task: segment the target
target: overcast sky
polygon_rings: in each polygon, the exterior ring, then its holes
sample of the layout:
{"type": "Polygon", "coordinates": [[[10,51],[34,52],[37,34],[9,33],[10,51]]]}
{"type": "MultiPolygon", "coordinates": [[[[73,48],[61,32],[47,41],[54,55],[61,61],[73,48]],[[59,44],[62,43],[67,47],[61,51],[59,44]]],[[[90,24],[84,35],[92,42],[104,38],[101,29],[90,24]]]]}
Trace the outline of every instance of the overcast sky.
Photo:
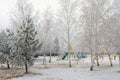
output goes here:
{"type": "MultiPolygon", "coordinates": [[[[15,8],[17,0],[0,0],[0,27],[3,26],[1,27],[5,27],[4,28],[9,26],[9,17],[11,13],[10,12],[11,10],[12,12],[15,8]]],[[[58,0],[30,0],[32,3],[35,10],[40,10],[40,12],[41,12],[45,11],[43,10],[51,6],[52,10],[55,11],[59,8],[58,4],[58,0]]]]}

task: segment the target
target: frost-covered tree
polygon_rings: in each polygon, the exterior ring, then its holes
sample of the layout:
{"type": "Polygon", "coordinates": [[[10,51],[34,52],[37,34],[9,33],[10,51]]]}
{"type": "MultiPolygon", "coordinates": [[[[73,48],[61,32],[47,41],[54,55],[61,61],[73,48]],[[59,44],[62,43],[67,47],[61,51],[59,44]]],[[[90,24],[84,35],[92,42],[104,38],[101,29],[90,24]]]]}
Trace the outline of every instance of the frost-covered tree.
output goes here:
{"type": "Polygon", "coordinates": [[[113,19],[115,19],[113,15],[113,11],[111,9],[110,1],[111,2],[110,0],[107,4],[107,5],[104,10],[103,21],[103,25],[102,23],[101,29],[99,34],[102,35],[98,38],[100,38],[101,42],[100,41],[103,50],[105,51],[103,52],[107,54],[109,58],[111,68],[113,66],[112,63],[110,55],[112,53],[114,53],[114,46],[115,42],[114,41],[115,37],[114,30],[115,32],[114,28],[115,29],[114,23],[115,25],[115,20],[113,19]]]}
{"type": "MultiPolygon", "coordinates": [[[[53,22],[54,18],[53,14],[50,8],[47,8],[44,13],[42,22],[41,27],[42,25],[42,34],[43,38],[42,39],[42,43],[41,41],[42,45],[41,49],[43,52],[44,57],[43,60],[43,64],[47,65],[46,64],[46,53],[50,52],[49,47],[50,47],[50,44],[53,38],[51,31],[54,25],[54,20],[53,22]],[[51,38],[51,36],[52,36],[52,37],[51,38]]],[[[50,53],[50,54],[51,54],[52,53],[50,53]]]]}
{"type": "Polygon", "coordinates": [[[28,0],[18,0],[17,5],[17,9],[16,13],[13,13],[11,22],[12,24],[15,28],[14,27],[15,31],[15,36],[16,34],[14,46],[11,51],[12,52],[12,56],[16,57],[15,58],[15,60],[14,60],[17,66],[18,65],[24,65],[25,67],[26,73],[28,73],[28,67],[32,65],[33,63],[33,57],[36,50],[38,49],[39,45],[39,40],[36,38],[37,32],[35,29],[36,27],[34,23],[34,18],[33,11],[31,3],[30,4],[28,0]]]}
{"type": "Polygon", "coordinates": [[[59,54],[60,51],[59,40],[57,37],[54,39],[53,39],[50,45],[50,49],[49,47],[50,51],[50,54],[49,57],[50,55],[49,62],[51,62],[51,58],[52,54],[55,55],[59,54]]]}
{"type": "Polygon", "coordinates": [[[23,60],[25,66],[26,72],[27,74],[28,72],[28,65],[32,65],[33,63],[33,59],[32,61],[34,53],[36,50],[38,46],[38,42],[39,44],[38,39],[36,39],[37,32],[35,31],[35,27],[31,18],[29,17],[21,27],[18,32],[18,40],[16,41],[18,41],[16,45],[18,46],[18,50],[22,51],[20,52],[21,60],[23,60]]]}
{"type": "Polygon", "coordinates": [[[57,37],[54,39],[54,46],[53,53],[58,54],[59,54],[60,51],[59,40],[57,37]]]}
{"type": "Polygon", "coordinates": [[[120,20],[120,7],[119,3],[120,5],[120,0],[113,0],[113,3],[111,8],[112,8],[111,12],[112,12],[113,15],[112,15],[114,19],[114,20],[111,21],[114,23],[114,31],[115,35],[114,39],[116,39],[114,41],[115,45],[114,46],[117,54],[118,52],[119,56],[119,66],[120,64],[120,41],[119,43],[120,39],[120,22],[119,24],[120,20]]]}
{"type": "MultiPolygon", "coordinates": [[[[87,5],[84,5],[82,11],[83,9],[83,18],[81,18],[85,21],[83,21],[84,29],[84,39],[86,48],[88,48],[90,52],[91,56],[91,65],[90,70],[93,70],[93,67],[95,58],[94,58],[97,54],[95,53],[101,52],[101,44],[105,44],[103,43],[101,43],[101,38],[102,40],[101,35],[102,36],[100,33],[104,30],[101,28],[103,26],[104,27],[106,26],[102,25],[104,22],[105,17],[104,19],[106,8],[106,4],[108,3],[107,0],[85,0],[85,4],[87,5]]],[[[107,27],[106,29],[104,29],[106,33],[106,30],[108,30],[107,27]]],[[[97,64],[99,67],[99,64],[97,60],[97,64]]],[[[104,42],[105,40],[105,39],[103,40],[104,42]]],[[[104,37],[106,37],[105,35],[104,37]]]]}
{"type": "Polygon", "coordinates": [[[0,52],[2,53],[0,57],[0,62],[5,63],[7,63],[7,68],[10,69],[10,64],[12,60],[11,54],[10,51],[12,47],[10,44],[11,42],[12,44],[12,40],[13,36],[12,38],[13,34],[14,33],[11,33],[7,28],[7,31],[4,30],[0,32],[0,52]]]}
{"type": "Polygon", "coordinates": [[[10,68],[9,61],[9,59],[10,55],[9,50],[10,52],[9,47],[7,43],[7,35],[5,31],[1,31],[0,36],[0,50],[1,54],[0,58],[0,62],[5,63],[7,63],[8,69],[10,68]]]}
{"type": "MultiPolygon", "coordinates": [[[[69,53],[71,52],[72,48],[73,40],[74,34],[73,36],[75,29],[77,20],[76,22],[76,16],[77,16],[76,12],[78,4],[77,5],[78,1],[76,0],[60,0],[61,10],[60,8],[61,11],[58,17],[58,29],[60,33],[59,34],[60,39],[61,39],[60,43],[64,44],[62,46],[62,48],[66,49],[63,51],[68,51],[69,53]]],[[[71,57],[70,59],[71,55],[72,54],[69,54],[69,67],[73,66],[71,64],[71,57]]]]}

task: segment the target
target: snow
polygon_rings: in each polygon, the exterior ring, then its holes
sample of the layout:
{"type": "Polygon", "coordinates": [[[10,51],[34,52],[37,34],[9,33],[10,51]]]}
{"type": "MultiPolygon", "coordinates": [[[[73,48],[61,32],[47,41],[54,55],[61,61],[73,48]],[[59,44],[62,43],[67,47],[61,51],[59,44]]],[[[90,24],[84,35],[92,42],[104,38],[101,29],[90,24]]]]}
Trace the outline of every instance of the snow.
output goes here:
{"type": "Polygon", "coordinates": [[[22,78],[12,79],[13,80],[42,80],[48,78],[52,78],[66,80],[120,80],[120,75],[119,77],[120,73],[115,72],[120,69],[114,67],[114,68],[102,70],[91,71],[78,68],[74,68],[62,69],[52,69],[42,70],[39,72],[43,72],[44,75],[29,76],[21,77],[22,78]]]}
{"type": "MultiPolygon", "coordinates": [[[[13,80],[120,80],[120,75],[119,77],[120,73],[117,71],[120,71],[120,69],[118,63],[118,59],[116,60],[112,60],[114,64],[114,66],[112,67],[109,66],[109,63],[107,59],[103,60],[104,61],[100,60],[100,64],[101,64],[98,68],[96,65],[93,71],[90,71],[89,69],[89,65],[88,63],[90,62],[90,58],[88,58],[86,59],[81,60],[77,66],[73,66],[72,68],[66,67],[58,67],[60,66],[56,67],[45,68],[41,69],[32,67],[31,70],[37,73],[42,73],[42,75],[29,75],[18,78],[10,79],[13,80]],[[102,63],[108,63],[106,64],[102,65],[104,64],[102,63]],[[87,66],[84,64],[88,64],[87,66]]],[[[66,60],[64,61],[56,61],[58,62],[54,61],[52,62],[53,64],[60,63],[67,63],[68,61],[66,60]]],[[[41,64],[40,62],[36,62],[35,65],[39,65],[41,64]]],[[[55,60],[54,58],[53,60],[55,60]]]]}

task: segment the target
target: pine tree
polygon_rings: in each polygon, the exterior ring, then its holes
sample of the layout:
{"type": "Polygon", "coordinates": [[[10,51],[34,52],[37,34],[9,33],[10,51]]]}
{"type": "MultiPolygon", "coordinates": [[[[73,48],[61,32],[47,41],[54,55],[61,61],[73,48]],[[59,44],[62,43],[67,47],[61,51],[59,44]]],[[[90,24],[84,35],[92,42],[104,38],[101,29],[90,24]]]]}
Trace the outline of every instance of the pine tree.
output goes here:
{"type": "Polygon", "coordinates": [[[33,59],[32,61],[34,54],[35,50],[37,49],[39,41],[38,43],[38,39],[36,39],[37,31],[36,33],[35,28],[32,20],[31,17],[28,17],[23,23],[23,24],[18,31],[18,37],[17,44],[16,44],[18,48],[18,50],[22,51],[20,53],[21,58],[24,63],[25,69],[27,74],[28,72],[28,64],[30,67],[33,63],[33,59]]]}
{"type": "Polygon", "coordinates": [[[11,48],[10,44],[12,40],[13,33],[11,33],[8,29],[5,33],[4,29],[0,34],[0,52],[2,53],[0,57],[0,62],[5,63],[7,64],[7,68],[10,69],[10,63],[12,59],[11,57],[11,53],[10,52],[11,48]]]}
{"type": "Polygon", "coordinates": [[[37,31],[35,29],[35,22],[34,24],[35,20],[34,22],[35,16],[33,14],[32,4],[28,2],[30,1],[28,0],[18,0],[17,4],[17,8],[16,12],[12,15],[12,24],[15,30],[15,32],[14,45],[11,50],[12,56],[13,58],[14,56],[14,60],[12,62],[13,65],[18,66],[25,66],[26,73],[28,73],[28,67],[32,65],[33,63],[33,59],[34,53],[39,46],[38,44],[39,43],[37,38],[36,40],[37,31]]]}

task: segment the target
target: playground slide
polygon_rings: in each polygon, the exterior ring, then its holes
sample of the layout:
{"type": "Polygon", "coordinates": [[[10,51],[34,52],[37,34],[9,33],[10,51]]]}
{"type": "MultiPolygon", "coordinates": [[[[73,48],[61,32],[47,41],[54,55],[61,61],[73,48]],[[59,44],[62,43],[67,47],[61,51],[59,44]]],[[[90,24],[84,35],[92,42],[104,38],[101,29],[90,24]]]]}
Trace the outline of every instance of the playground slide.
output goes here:
{"type": "Polygon", "coordinates": [[[62,60],[64,60],[68,55],[68,53],[64,53],[64,57],[63,55],[62,60]]]}
{"type": "Polygon", "coordinates": [[[63,55],[60,55],[57,60],[58,61],[62,59],[63,55]]]}

